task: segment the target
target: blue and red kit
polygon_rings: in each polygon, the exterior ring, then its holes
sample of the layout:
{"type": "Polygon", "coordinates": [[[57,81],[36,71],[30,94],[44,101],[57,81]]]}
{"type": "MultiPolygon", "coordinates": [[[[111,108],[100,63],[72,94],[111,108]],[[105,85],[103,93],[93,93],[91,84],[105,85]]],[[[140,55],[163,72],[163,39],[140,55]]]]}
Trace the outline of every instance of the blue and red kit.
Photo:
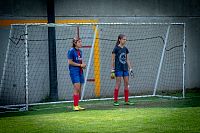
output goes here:
{"type": "MultiPolygon", "coordinates": [[[[83,84],[84,82],[84,78],[83,69],[79,66],[77,66],[69,65],[69,68],[71,80],[73,84],[75,83],[79,83],[83,84]]],[[[68,59],[70,59],[74,62],[80,64],[82,64],[82,51],[80,49],[72,48],[68,51],[67,57],[68,55],[68,59]]]]}

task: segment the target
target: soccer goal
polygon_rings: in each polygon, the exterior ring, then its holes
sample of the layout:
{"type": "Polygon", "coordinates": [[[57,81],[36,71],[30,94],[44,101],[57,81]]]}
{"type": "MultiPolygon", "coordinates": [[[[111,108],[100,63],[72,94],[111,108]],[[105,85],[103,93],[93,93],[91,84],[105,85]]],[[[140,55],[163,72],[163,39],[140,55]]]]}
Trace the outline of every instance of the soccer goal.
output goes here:
{"type": "MultiPolygon", "coordinates": [[[[16,106],[21,105],[27,107],[30,105],[49,102],[50,88],[49,62],[48,33],[48,27],[55,27],[56,56],[57,86],[58,97],[57,102],[72,101],[73,87],[69,75],[67,57],[67,52],[72,46],[71,42],[74,37],[79,35],[82,40],[83,47],[81,49],[83,52],[83,61],[87,64],[87,68],[84,70],[85,80],[85,84],[83,85],[81,97],[82,100],[99,100],[112,99],[113,95],[113,91],[115,84],[115,80],[110,80],[111,62],[111,54],[117,40],[118,34],[125,34],[127,38],[126,46],[129,50],[129,58],[133,68],[134,76],[129,78],[129,87],[130,97],[147,97],[151,96],[168,97],[176,98],[185,97],[185,89],[184,85],[185,79],[185,23],[78,23],[74,24],[15,24],[11,25],[9,40],[5,57],[4,65],[1,72],[0,97],[0,105],[3,106],[11,105],[16,106]]],[[[123,82],[119,92],[119,96],[123,97],[123,82]]]]}

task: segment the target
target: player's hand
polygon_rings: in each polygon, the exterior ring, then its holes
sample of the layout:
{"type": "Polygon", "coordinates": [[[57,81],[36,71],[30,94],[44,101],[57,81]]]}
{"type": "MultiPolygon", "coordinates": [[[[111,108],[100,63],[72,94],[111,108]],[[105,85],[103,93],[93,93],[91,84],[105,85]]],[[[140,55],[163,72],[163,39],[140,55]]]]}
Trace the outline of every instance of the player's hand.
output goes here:
{"type": "Polygon", "coordinates": [[[111,71],[111,79],[115,79],[115,70],[113,68],[111,71]]]}
{"type": "Polygon", "coordinates": [[[130,72],[130,76],[133,78],[134,78],[134,74],[132,69],[130,69],[129,72],[130,72]]]}
{"type": "Polygon", "coordinates": [[[82,65],[81,63],[81,68],[85,69],[86,68],[86,64],[84,62],[82,65]]]}

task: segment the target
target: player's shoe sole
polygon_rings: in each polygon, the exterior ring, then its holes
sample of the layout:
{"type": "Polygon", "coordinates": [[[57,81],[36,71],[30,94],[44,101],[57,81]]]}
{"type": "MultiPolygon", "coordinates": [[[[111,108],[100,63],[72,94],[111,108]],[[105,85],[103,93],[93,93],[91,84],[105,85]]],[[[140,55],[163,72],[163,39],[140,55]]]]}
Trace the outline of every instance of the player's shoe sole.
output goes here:
{"type": "Polygon", "coordinates": [[[76,111],[86,110],[85,109],[85,108],[78,106],[73,106],[73,110],[76,111]]]}
{"type": "Polygon", "coordinates": [[[115,106],[119,106],[119,101],[118,103],[117,101],[112,104],[115,106]]]}
{"type": "Polygon", "coordinates": [[[85,110],[85,108],[78,106],[79,108],[79,110],[85,110]]]}
{"type": "Polygon", "coordinates": [[[134,103],[129,101],[127,102],[125,102],[124,105],[134,105],[134,103]]]}

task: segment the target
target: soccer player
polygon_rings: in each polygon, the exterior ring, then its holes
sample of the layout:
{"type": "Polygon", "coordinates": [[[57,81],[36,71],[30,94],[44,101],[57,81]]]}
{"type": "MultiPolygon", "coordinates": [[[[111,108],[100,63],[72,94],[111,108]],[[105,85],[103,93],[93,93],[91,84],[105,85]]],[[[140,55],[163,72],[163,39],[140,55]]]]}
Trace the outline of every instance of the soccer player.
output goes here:
{"type": "Polygon", "coordinates": [[[114,106],[119,106],[118,97],[118,93],[120,88],[121,82],[122,77],[124,81],[124,91],[125,101],[125,105],[133,105],[133,103],[128,100],[129,92],[129,87],[128,89],[129,81],[129,70],[131,74],[132,73],[133,73],[128,56],[129,51],[125,46],[126,40],[126,36],[122,34],[121,33],[118,37],[116,45],[113,50],[112,53],[112,59],[111,63],[112,67],[111,73],[111,77],[113,80],[116,76],[116,82],[114,92],[114,106]]]}
{"type": "Polygon", "coordinates": [[[68,61],[70,74],[71,80],[73,84],[74,89],[73,94],[74,103],[73,110],[76,111],[83,110],[86,108],[83,108],[78,105],[79,101],[79,98],[81,90],[82,84],[84,83],[84,79],[83,70],[86,66],[86,65],[87,64],[83,63],[82,56],[82,51],[80,49],[82,46],[82,42],[80,38],[79,37],[75,37],[72,42],[72,47],[68,52],[68,61]]]}

